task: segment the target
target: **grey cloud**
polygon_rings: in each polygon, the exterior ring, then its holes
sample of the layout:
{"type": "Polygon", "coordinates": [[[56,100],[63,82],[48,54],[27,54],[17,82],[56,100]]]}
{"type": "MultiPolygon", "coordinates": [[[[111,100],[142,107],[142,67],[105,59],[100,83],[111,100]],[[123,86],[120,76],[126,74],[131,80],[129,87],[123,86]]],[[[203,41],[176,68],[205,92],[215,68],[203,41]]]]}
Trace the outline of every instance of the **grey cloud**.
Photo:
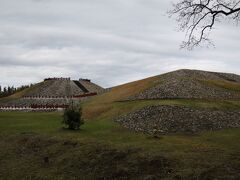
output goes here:
{"type": "Polygon", "coordinates": [[[212,36],[217,48],[200,48],[194,51],[190,52],[183,50],[179,50],[179,46],[184,37],[183,33],[176,31],[177,24],[173,19],[169,19],[165,12],[171,7],[171,3],[166,0],[161,1],[157,0],[133,0],[129,1],[113,0],[93,0],[89,1],[81,0],[24,0],[20,1],[12,0],[0,0],[0,73],[1,79],[0,84],[13,84],[20,85],[26,83],[40,81],[47,76],[70,76],[76,79],[80,77],[90,78],[101,85],[107,87],[112,86],[181,68],[191,68],[216,71],[222,71],[240,73],[239,66],[239,60],[240,54],[238,41],[240,37],[238,32],[239,28],[227,23],[217,25],[213,32],[212,36]]]}

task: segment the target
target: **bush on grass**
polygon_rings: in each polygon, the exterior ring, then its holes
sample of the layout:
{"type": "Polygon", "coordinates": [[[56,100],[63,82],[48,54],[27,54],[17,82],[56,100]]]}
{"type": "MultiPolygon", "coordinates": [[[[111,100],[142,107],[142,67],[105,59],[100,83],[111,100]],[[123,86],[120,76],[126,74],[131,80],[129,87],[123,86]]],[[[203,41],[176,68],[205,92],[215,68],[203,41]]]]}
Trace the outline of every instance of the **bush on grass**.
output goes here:
{"type": "Polygon", "coordinates": [[[68,129],[72,130],[76,130],[80,129],[80,126],[84,124],[84,120],[82,116],[82,108],[78,106],[77,107],[73,107],[73,105],[65,109],[63,117],[63,123],[68,129]]]}

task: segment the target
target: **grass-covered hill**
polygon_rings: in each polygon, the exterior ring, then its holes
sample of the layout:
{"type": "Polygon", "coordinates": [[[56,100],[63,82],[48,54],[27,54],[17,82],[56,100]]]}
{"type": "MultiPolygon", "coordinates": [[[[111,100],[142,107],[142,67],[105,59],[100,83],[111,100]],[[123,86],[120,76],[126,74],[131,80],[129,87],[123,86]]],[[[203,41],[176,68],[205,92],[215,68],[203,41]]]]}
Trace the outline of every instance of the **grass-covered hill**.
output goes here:
{"type": "MultiPolygon", "coordinates": [[[[240,173],[240,129],[227,127],[213,130],[209,129],[189,133],[181,132],[159,134],[136,132],[134,128],[117,121],[121,117],[130,116],[134,119],[134,114],[144,111],[152,107],[155,113],[165,107],[164,111],[170,107],[191,111],[216,112],[223,116],[222,113],[240,113],[240,102],[238,98],[171,98],[135,98],[153,88],[158,87],[160,83],[170,73],[122,85],[113,88],[108,92],[92,98],[82,104],[85,123],[80,131],[69,131],[61,128],[62,113],[40,113],[0,112],[0,179],[40,179],[225,179],[240,179],[240,173]]],[[[235,95],[239,93],[239,83],[236,75],[230,75],[224,80],[210,79],[203,83],[206,87],[220,89],[235,95]],[[219,86],[224,82],[224,88],[219,86]]],[[[147,116],[148,122],[152,124],[151,117],[147,116]]],[[[195,71],[182,70],[176,72],[190,72],[195,71]]],[[[168,117],[175,117],[175,110],[173,116],[168,117]]],[[[137,123],[136,119],[131,120],[137,123]]]]}

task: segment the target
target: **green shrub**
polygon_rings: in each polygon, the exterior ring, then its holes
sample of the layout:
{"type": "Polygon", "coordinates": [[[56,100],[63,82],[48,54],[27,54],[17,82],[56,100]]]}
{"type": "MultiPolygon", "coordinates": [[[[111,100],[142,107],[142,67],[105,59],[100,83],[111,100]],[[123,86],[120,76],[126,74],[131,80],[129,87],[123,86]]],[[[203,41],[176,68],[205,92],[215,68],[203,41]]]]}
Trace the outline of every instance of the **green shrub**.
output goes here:
{"type": "Polygon", "coordinates": [[[68,127],[68,129],[72,130],[76,130],[80,129],[80,126],[84,124],[84,119],[82,117],[82,111],[81,107],[71,107],[73,106],[66,108],[64,112],[63,119],[63,124],[68,127]]]}

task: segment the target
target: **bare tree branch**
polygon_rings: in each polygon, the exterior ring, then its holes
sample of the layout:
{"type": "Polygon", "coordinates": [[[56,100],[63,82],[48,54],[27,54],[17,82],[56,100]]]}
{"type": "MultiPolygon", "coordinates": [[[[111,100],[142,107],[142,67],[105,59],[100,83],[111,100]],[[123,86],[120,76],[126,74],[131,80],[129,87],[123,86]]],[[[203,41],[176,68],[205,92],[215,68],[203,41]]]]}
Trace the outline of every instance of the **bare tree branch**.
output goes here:
{"type": "Polygon", "coordinates": [[[208,36],[212,29],[216,21],[221,21],[225,17],[230,17],[233,21],[238,22],[240,14],[240,0],[181,0],[180,2],[173,4],[173,9],[168,13],[172,16],[176,16],[179,24],[180,30],[186,31],[186,40],[182,43],[181,47],[184,48],[191,49],[204,43],[212,43],[208,37],[208,36]]]}

